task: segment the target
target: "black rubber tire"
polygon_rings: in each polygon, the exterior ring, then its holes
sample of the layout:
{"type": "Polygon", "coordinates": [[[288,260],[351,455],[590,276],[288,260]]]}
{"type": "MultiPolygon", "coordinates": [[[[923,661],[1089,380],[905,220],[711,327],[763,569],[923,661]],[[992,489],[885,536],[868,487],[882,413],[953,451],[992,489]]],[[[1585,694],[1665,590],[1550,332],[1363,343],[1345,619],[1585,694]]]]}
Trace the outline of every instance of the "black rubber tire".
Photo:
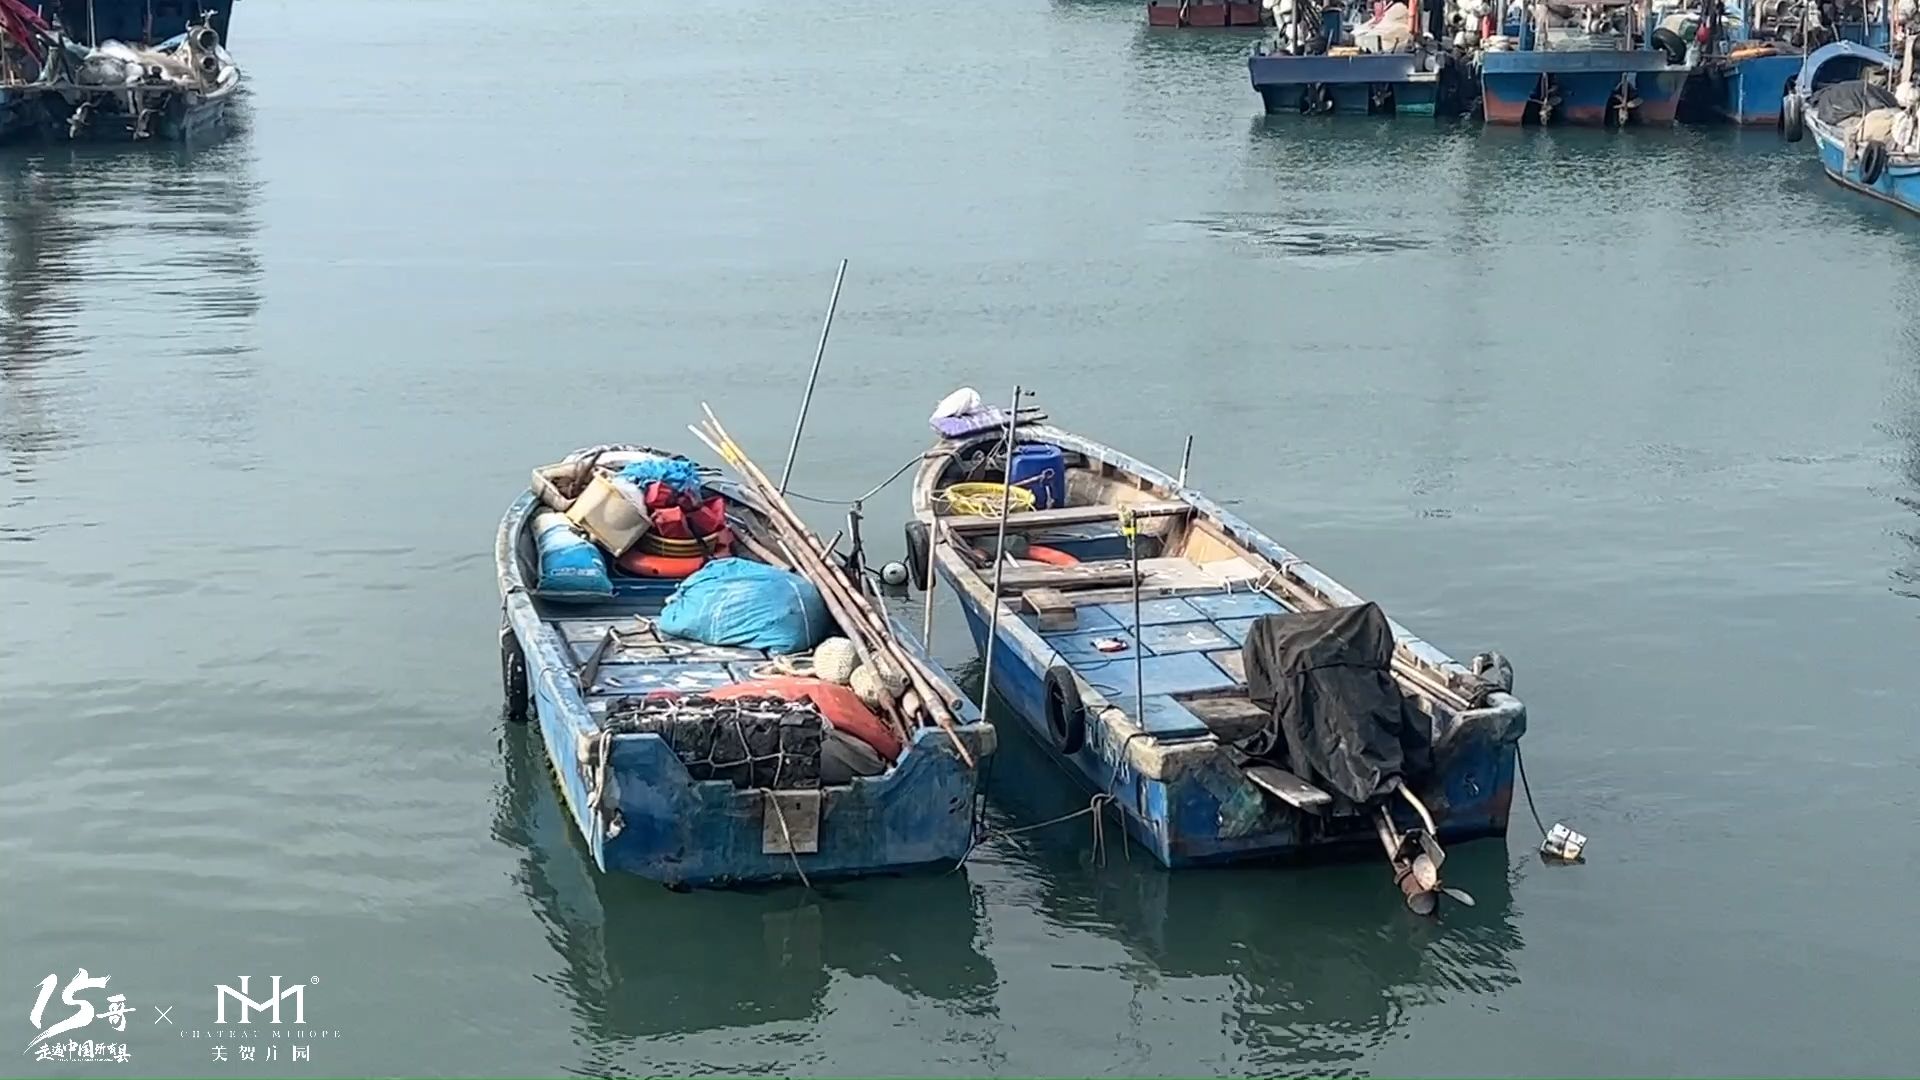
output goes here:
{"type": "Polygon", "coordinates": [[[1659,50],[1665,53],[1670,64],[1681,64],[1685,62],[1688,47],[1686,41],[1677,33],[1664,27],[1654,29],[1652,36],[1652,44],[1659,50]]]}
{"type": "Polygon", "coordinates": [[[1788,143],[1797,143],[1803,138],[1805,130],[1803,104],[1798,94],[1790,91],[1783,99],[1781,115],[1782,132],[1788,143]]]}
{"type": "Polygon", "coordinates": [[[904,527],[906,554],[905,560],[910,582],[915,589],[925,593],[929,587],[928,570],[930,543],[928,526],[918,521],[908,521],[904,527]]]}
{"type": "Polygon", "coordinates": [[[1869,142],[1862,148],[1859,163],[1861,179],[1864,184],[1873,185],[1883,175],[1888,159],[1887,144],[1877,139],[1869,142]]]}
{"type": "Polygon", "coordinates": [[[503,624],[500,636],[503,703],[503,716],[508,722],[525,723],[529,718],[530,695],[528,675],[525,656],[516,635],[510,626],[503,624]]]}
{"type": "Polygon", "coordinates": [[[1045,679],[1045,718],[1055,749],[1061,753],[1069,755],[1076,753],[1085,745],[1086,727],[1085,708],[1071,670],[1063,665],[1056,665],[1047,671],[1045,679]]]}

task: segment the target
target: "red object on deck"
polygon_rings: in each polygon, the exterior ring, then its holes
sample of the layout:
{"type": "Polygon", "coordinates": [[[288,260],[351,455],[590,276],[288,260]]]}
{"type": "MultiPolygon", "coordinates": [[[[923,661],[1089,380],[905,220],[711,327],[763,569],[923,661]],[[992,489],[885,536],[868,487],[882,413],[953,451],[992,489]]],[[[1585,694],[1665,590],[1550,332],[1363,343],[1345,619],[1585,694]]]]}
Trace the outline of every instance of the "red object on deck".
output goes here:
{"type": "Polygon", "coordinates": [[[706,697],[717,700],[748,696],[774,696],[790,700],[809,699],[834,728],[862,741],[875,750],[887,762],[897,761],[904,747],[900,739],[851,689],[815,678],[777,675],[700,692],[706,697]]]}
{"type": "Polygon", "coordinates": [[[1068,553],[1049,547],[1029,543],[1027,556],[1030,560],[1046,564],[1060,566],[1069,566],[1078,565],[1080,560],[1068,553]]]}
{"type": "Polygon", "coordinates": [[[658,579],[679,580],[690,576],[702,568],[708,560],[703,556],[673,556],[652,554],[636,548],[619,557],[617,564],[622,571],[633,576],[658,579]]]}

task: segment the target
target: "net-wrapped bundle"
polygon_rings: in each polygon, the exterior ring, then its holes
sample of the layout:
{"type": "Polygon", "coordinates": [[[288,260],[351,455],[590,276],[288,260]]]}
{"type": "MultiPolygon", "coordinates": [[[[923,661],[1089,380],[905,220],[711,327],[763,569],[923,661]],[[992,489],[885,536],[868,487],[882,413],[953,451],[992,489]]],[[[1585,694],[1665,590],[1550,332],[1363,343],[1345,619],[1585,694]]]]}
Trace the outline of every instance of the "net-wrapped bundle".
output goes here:
{"type": "Polygon", "coordinates": [[[696,780],[725,780],[740,788],[805,789],[820,786],[820,758],[824,724],[817,707],[811,701],[742,696],[716,700],[703,695],[661,696],[622,698],[611,706],[602,727],[616,734],[645,733],[660,735],[696,780]]]}

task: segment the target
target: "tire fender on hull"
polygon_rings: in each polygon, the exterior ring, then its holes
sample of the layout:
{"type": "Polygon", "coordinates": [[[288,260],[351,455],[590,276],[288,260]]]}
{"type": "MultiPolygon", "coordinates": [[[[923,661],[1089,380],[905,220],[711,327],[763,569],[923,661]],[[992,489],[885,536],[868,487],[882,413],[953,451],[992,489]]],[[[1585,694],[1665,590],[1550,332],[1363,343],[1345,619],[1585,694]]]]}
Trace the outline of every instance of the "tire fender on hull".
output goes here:
{"type": "Polygon", "coordinates": [[[1884,173],[1888,160],[1888,150],[1885,141],[1871,140],[1862,147],[1859,160],[1860,177],[1865,185],[1874,185],[1884,173]]]}
{"type": "Polygon", "coordinates": [[[503,718],[514,723],[526,723],[529,717],[529,679],[524,652],[511,625],[503,619],[500,636],[503,706],[503,718]]]}
{"type": "Polygon", "coordinates": [[[1064,665],[1054,665],[1047,670],[1045,677],[1045,719],[1055,749],[1064,755],[1076,754],[1085,744],[1086,726],[1086,711],[1075,678],[1070,668],[1064,665]]]}
{"type": "Polygon", "coordinates": [[[929,588],[930,534],[928,526],[918,521],[909,521],[904,526],[906,561],[910,582],[915,589],[924,592],[929,588]]]}

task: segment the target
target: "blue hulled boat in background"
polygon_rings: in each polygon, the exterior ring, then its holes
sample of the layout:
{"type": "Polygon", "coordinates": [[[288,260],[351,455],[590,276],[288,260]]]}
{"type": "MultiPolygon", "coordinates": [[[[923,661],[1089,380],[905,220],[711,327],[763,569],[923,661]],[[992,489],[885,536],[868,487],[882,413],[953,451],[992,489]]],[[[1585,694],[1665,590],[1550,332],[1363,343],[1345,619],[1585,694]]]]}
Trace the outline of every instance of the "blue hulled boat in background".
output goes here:
{"type": "Polygon", "coordinates": [[[1781,119],[1781,102],[1794,85],[1807,54],[1823,45],[1845,40],[1884,49],[1888,40],[1889,7],[1884,3],[1849,0],[1838,4],[1801,0],[1739,0],[1724,4],[1689,0],[1661,12],[1655,42],[1676,62],[1684,60],[1692,70],[1685,91],[1682,113],[1688,117],[1724,120],[1748,126],[1777,126],[1781,119]]]}
{"type": "Polygon", "coordinates": [[[935,420],[945,437],[916,477],[909,555],[954,589],[988,668],[990,688],[1102,809],[1117,812],[1128,835],[1168,867],[1386,851],[1397,883],[1416,912],[1434,911],[1440,894],[1441,843],[1505,834],[1525,716],[1504,660],[1487,653],[1470,670],[1386,618],[1371,605],[1176,478],[1092,440],[1048,426],[1022,425],[1010,439],[1003,412],[996,426],[967,425],[965,417],[935,420]],[[1365,686],[1306,685],[1336,669],[1365,686]],[[982,513],[983,488],[997,501],[1016,491],[1003,511],[982,513]],[[1351,754],[1320,753],[1336,741],[1351,754]]]}
{"type": "Polygon", "coordinates": [[[1820,48],[1806,58],[1794,90],[1783,100],[1783,129],[1791,142],[1811,133],[1824,171],[1839,184],[1920,214],[1920,88],[1914,81],[1914,38],[1908,37],[1902,42],[1903,59],[1899,62],[1880,50],[1843,41],[1820,48]]]}
{"type": "Polygon", "coordinates": [[[1503,35],[1484,41],[1479,59],[1482,104],[1487,122],[1501,124],[1566,122],[1580,125],[1671,124],[1675,121],[1689,69],[1654,44],[1649,7],[1641,0],[1551,0],[1522,6],[1515,36],[1503,35]]]}
{"type": "Polygon", "coordinates": [[[56,19],[69,38],[92,45],[115,40],[130,44],[157,44],[185,33],[191,25],[200,23],[203,14],[224,43],[230,40],[229,29],[235,0],[24,0],[51,21],[56,19]]]}

